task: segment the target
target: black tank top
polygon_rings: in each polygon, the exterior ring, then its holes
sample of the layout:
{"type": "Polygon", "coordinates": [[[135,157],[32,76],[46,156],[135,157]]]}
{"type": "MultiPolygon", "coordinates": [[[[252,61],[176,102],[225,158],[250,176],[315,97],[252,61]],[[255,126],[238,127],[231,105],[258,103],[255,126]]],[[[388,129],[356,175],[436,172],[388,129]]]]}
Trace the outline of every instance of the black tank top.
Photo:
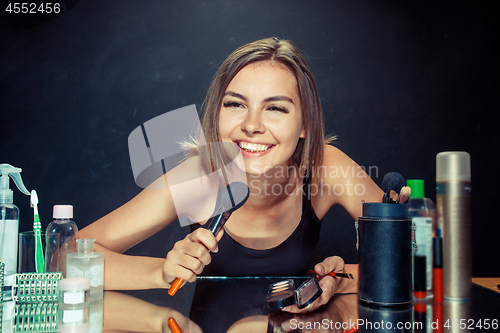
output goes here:
{"type": "MultiPolygon", "coordinates": [[[[262,250],[258,250],[245,247],[239,243],[226,233],[222,237],[218,244],[219,249],[218,253],[211,253],[212,262],[205,267],[201,275],[212,276],[289,276],[306,275],[314,256],[315,248],[319,240],[320,228],[320,221],[316,215],[308,198],[307,191],[303,191],[301,220],[292,234],[284,241],[276,247],[262,250]]],[[[191,226],[192,230],[201,227],[197,224],[191,226]]]]}

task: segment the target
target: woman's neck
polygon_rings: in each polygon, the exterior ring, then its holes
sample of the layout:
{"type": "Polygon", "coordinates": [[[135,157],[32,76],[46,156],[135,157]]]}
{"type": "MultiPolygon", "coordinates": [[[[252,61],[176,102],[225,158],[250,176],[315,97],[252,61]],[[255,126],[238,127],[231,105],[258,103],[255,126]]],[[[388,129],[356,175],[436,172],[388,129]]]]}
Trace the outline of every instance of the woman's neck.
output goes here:
{"type": "Polygon", "coordinates": [[[273,170],[261,175],[247,175],[247,180],[250,191],[250,196],[248,200],[250,205],[257,208],[263,208],[276,205],[278,203],[283,201],[290,196],[296,195],[301,192],[303,180],[297,172],[291,167],[287,170],[280,169],[278,170],[273,170]]]}

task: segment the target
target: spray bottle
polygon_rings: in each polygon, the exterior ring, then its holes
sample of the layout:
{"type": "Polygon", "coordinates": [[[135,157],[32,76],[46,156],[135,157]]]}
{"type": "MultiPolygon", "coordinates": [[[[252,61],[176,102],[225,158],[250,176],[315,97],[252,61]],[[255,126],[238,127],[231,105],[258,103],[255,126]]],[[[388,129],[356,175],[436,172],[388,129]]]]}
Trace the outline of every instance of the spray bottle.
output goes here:
{"type": "Polygon", "coordinates": [[[19,218],[19,210],[17,206],[13,204],[13,192],[9,187],[9,176],[13,179],[15,184],[21,192],[29,196],[30,192],[25,187],[20,175],[22,169],[14,167],[8,164],[0,164],[0,216],[1,220],[0,231],[0,256],[5,264],[4,273],[4,290],[12,285],[14,276],[17,272],[17,265],[19,218]]]}

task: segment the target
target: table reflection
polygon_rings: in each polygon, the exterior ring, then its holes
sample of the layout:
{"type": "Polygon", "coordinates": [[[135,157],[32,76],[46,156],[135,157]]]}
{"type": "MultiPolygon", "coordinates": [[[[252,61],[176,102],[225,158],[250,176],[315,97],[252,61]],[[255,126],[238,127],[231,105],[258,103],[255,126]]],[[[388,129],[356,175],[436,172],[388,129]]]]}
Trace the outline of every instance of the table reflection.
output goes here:
{"type": "MultiPolygon", "coordinates": [[[[476,332],[480,331],[491,332],[498,331],[499,326],[500,294],[474,284],[472,302],[446,302],[442,304],[434,304],[430,301],[415,301],[412,308],[407,309],[387,308],[375,308],[359,303],[357,294],[336,295],[330,302],[313,312],[302,314],[293,314],[281,311],[268,311],[265,299],[268,286],[283,278],[246,278],[210,278],[198,279],[195,285],[187,285],[188,288],[195,288],[189,313],[176,307],[180,300],[168,295],[166,290],[149,290],[130,292],[120,292],[106,291],[102,300],[88,304],[88,308],[81,312],[82,316],[70,316],[73,320],[64,320],[63,308],[56,304],[47,305],[56,316],[44,320],[39,311],[31,320],[30,325],[20,325],[19,317],[21,309],[42,307],[41,304],[18,304],[7,302],[2,302],[2,333],[19,332],[155,332],[171,333],[166,320],[173,317],[184,333],[193,332],[232,332],[343,332],[476,332]],[[58,325],[46,325],[42,328],[41,323],[52,324],[55,319],[58,325]]],[[[296,278],[297,284],[304,282],[305,278],[296,278]]],[[[27,323],[25,317],[22,322],[27,323]]]]}

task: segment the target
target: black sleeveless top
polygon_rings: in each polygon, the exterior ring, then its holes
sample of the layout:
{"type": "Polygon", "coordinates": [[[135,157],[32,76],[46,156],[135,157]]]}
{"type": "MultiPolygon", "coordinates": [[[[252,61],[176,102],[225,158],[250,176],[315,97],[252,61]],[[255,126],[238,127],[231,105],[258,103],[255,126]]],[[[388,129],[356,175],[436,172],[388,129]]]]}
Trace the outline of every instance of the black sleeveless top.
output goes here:
{"type": "MultiPolygon", "coordinates": [[[[219,251],[216,253],[211,253],[212,262],[205,267],[201,275],[212,276],[295,276],[308,274],[311,262],[314,256],[315,248],[319,240],[320,228],[320,221],[316,215],[308,198],[307,191],[303,191],[301,220],[292,234],[284,241],[276,247],[262,250],[258,250],[245,247],[239,243],[226,233],[222,237],[218,244],[219,251]]],[[[192,230],[200,227],[200,225],[191,225],[192,230]]]]}

